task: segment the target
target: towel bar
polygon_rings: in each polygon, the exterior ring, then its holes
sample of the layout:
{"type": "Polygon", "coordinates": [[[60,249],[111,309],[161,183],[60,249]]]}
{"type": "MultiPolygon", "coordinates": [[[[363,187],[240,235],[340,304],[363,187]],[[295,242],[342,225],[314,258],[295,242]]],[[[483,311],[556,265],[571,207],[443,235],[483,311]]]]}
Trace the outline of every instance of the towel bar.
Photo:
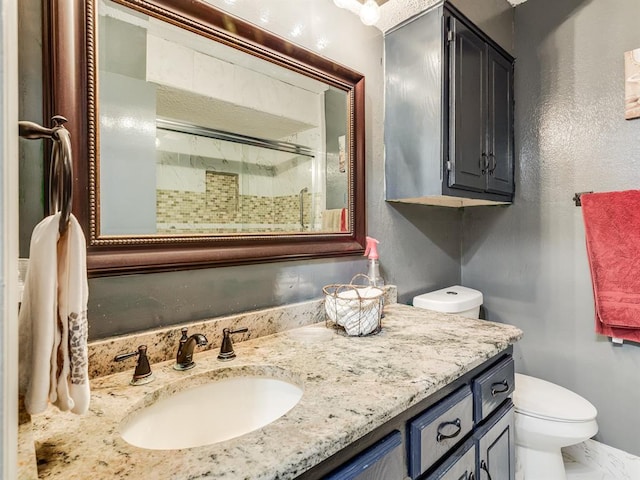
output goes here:
{"type": "Polygon", "coordinates": [[[575,202],[575,206],[581,206],[581,196],[586,193],[593,193],[593,191],[586,191],[584,192],[578,192],[574,193],[573,201],[575,202]]]}
{"type": "Polygon", "coordinates": [[[26,139],[38,139],[47,138],[53,140],[53,145],[51,157],[49,179],[49,215],[54,214],[58,211],[61,211],[59,230],[61,236],[66,232],[71,212],[73,187],[71,142],[69,132],[63,125],[68,121],[65,117],[58,115],[52,117],[53,127],[47,128],[33,122],[25,121],[19,121],[19,136],[26,139]]]}

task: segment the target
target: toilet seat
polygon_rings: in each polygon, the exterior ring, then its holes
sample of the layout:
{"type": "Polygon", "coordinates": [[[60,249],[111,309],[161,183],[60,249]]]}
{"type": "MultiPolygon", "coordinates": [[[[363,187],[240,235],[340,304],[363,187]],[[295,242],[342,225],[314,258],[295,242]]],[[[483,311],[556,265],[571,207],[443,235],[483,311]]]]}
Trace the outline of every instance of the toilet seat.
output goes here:
{"type": "Polygon", "coordinates": [[[588,422],[594,420],[597,415],[597,410],[591,403],[579,395],[565,388],[538,378],[516,373],[515,378],[515,389],[513,399],[516,413],[549,421],[573,423],[588,422]]]}

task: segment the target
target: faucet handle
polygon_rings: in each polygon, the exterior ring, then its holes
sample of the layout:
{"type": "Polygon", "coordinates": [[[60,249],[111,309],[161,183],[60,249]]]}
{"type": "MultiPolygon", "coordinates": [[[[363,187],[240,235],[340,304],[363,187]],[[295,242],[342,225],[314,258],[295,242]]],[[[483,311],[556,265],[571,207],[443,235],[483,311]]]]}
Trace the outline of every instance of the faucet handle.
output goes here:
{"type": "Polygon", "coordinates": [[[135,356],[138,356],[138,361],[132,378],[130,382],[131,385],[137,386],[146,384],[150,382],[154,379],[147,355],[147,345],[140,345],[137,351],[114,356],[114,361],[120,362],[135,356]]]}
{"type": "Polygon", "coordinates": [[[182,351],[185,344],[187,342],[188,338],[187,334],[188,328],[184,327],[182,328],[181,329],[181,336],[179,340],[178,350],[177,351],[176,355],[177,361],[181,361],[180,360],[183,355],[182,351]]]}
{"type": "Polygon", "coordinates": [[[237,330],[231,330],[227,328],[223,329],[223,334],[224,334],[226,330],[227,334],[227,335],[232,334],[243,333],[248,332],[248,328],[244,327],[246,328],[235,329],[237,330]]]}
{"type": "Polygon", "coordinates": [[[187,327],[183,327],[182,329],[181,327],[181,337],[179,341],[181,343],[182,343],[186,342],[188,338],[187,333],[188,329],[187,327]]]}
{"type": "Polygon", "coordinates": [[[242,328],[234,330],[230,330],[229,328],[223,328],[223,339],[221,345],[220,351],[218,356],[218,360],[225,361],[231,360],[236,357],[233,347],[233,344],[230,335],[232,334],[248,332],[248,328],[242,328]]]}

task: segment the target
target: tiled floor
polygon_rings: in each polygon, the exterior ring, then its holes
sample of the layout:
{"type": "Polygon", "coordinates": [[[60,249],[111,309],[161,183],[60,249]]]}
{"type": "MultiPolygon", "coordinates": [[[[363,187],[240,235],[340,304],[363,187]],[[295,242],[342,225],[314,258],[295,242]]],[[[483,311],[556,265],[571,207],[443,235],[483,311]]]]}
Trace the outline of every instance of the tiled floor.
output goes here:
{"type": "Polygon", "coordinates": [[[567,475],[567,480],[615,480],[606,474],[605,472],[589,466],[576,462],[565,457],[565,467],[567,475]]]}
{"type": "Polygon", "coordinates": [[[586,441],[563,449],[563,456],[568,480],[640,480],[640,457],[593,440],[586,441]]]}

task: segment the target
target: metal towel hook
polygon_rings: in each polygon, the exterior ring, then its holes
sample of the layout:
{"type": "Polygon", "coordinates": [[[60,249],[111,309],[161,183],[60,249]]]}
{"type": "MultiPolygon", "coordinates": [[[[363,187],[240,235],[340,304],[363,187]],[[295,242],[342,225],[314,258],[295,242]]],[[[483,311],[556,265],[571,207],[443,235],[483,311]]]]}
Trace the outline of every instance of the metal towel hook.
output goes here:
{"type": "Polygon", "coordinates": [[[68,121],[64,116],[57,115],[52,118],[53,128],[47,128],[33,122],[25,121],[19,121],[19,136],[26,139],[38,139],[47,138],[53,141],[49,180],[49,214],[52,215],[61,210],[61,216],[59,226],[60,236],[66,232],[71,212],[73,188],[71,143],[70,138],[70,133],[63,125],[68,121]]]}

